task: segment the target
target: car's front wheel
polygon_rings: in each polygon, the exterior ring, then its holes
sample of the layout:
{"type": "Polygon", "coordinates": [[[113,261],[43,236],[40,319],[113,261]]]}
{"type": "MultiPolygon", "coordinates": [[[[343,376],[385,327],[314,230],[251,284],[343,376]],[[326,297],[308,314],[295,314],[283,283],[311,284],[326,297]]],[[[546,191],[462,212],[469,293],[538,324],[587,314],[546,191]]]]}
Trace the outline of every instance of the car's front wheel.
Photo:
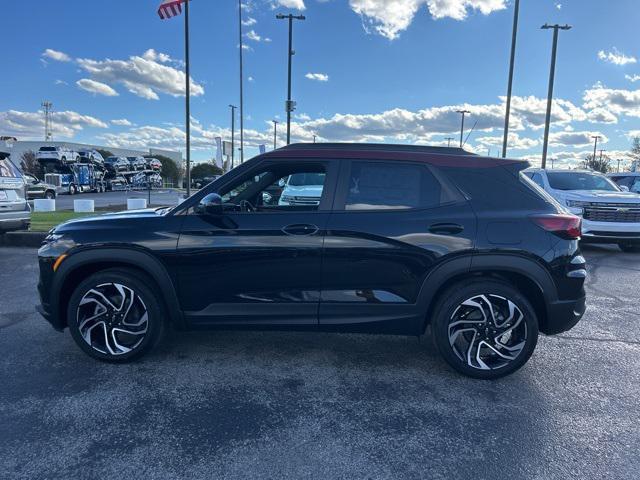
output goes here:
{"type": "Polygon", "coordinates": [[[52,191],[46,191],[44,196],[46,200],[47,199],[52,200],[50,199],[55,199],[55,193],[52,191]]]}
{"type": "Polygon", "coordinates": [[[159,341],[165,329],[163,308],[161,302],[151,287],[154,283],[143,274],[127,269],[109,269],[92,275],[82,282],[73,293],[68,306],[67,322],[73,338],[82,350],[92,357],[104,361],[123,363],[140,357],[154,347],[159,341]]]}
{"type": "Polygon", "coordinates": [[[534,310],[529,301],[517,290],[506,283],[489,279],[468,281],[459,284],[442,295],[435,308],[432,323],[432,332],[435,344],[445,361],[456,370],[470,377],[484,379],[494,379],[513,373],[526,363],[534,351],[538,337],[538,321],[534,310]]]}

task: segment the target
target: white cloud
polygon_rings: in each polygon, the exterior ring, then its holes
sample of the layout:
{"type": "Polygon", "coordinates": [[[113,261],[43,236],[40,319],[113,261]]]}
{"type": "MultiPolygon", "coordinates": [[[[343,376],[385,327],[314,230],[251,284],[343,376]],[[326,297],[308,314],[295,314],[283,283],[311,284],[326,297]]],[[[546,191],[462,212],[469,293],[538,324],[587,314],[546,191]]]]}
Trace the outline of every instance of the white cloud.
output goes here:
{"type": "Polygon", "coordinates": [[[612,49],[614,50],[607,52],[601,49],[598,53],[598,58],[603,61],[609,63],[616,65],[622,65],[633,64],[637,63],[637,59],[635,57],[626,55],[620,52],[615,48],[612,49]]]}
{"type": "Polygon", "coordinates": [[[250,76],[246,79],[250,82],[254,82],[255,80],[253,76],[250,76]]]}
{"type": "Polygon", "coordinates": [[[245,35],[248,39],[257,42],[271,42],[271,39],[267,37],[262,37],[258,34],[257,34],[253,29],[248,32],[245,35]]]}
{"type": "Polygon", "coordinates": [[[631,82],[634,83],[640,80],[640,75],[627,75],[629,74],[625,75],[625,79],[626,79],[631,82]]]}
{"type": "MultiPolygon", "coordinates": [[[[43,137],[44,133],[44,114],[41,112],[25,112],[13,110],[0,112],[0,130],[8,135],[15,136],[21,139],[39,139],[43,137]]],[[[51,128],[54,138],[73,138],[77,132],[82,130],[86,127],[101,128],[109,128],[106,123],[92,116],[84,115],[71,111],[65,111],[61,112],[53,112],[51,116],[52,122],[51,128]]]]}
{"type": "Polygon", "coordinates": [[[111,120],[111,124],[118,126],[127,126],[125,127],[133,126],[133,123],[131,122],[127,119],[113,119],[115,120],[111,120]]]}
{"type": "Polygon", "coordinates": [[[477,10],[486,15],[498,10],[506,8],[506,0],[349,0],[349,4],[354,12],[360,15],[363,21],[363,25],[367,31],[372,28],[375,32],[391,40],[397,38],[400,33],[408,28],[416,14],[422,6],[426,6],[429,12],[434,19],[451,18],[457,20],[464,20],[471,10],[477,10]]]}
{"type": "Polygon", "coordinates": [[[608,143],[609,139],[605,135],[600,132],[580,131],[581,132],[571,131],[565,131],[561,132],[554,132],[549,135],[549,144],[552,146],[561,146],[582,147],[593,144],[594,142],[593,136],[598,136],[602,137],[598,141],[599,144],[603,144],[608,143]]]}
{"type": "Polygon", "coordinates": [[[67,82],[60,79],[56,79],[58,80],[55,80],[54,84],[57,85],[65,85],[65,86],[69,84],[67,82]]]}
{"type": "Polygon", "coordinates": [[[96,81],[89,79],[82,79],[76,82],[76,84],[79,88],[91,93],[107,96],[118,96],[119,94],[113,88],[106,84],[96,81]]]}
{"type": "Polygon", "coordinates": [[[307,73],[305,76],[306,79],[322,82],[327,82],[329,81],[329,77],[327,74],[319,73],[307,73]]]}
{"type": "Polygon", "coordinates": [[[599,84],[584,92],[583,99],[585,108],[593,110],[598,109],[605,110],[613,115],[623,115],[633,117],[640,117],[640,90],[612,89],[606,87],[599,84]]]}
{"type": "MultiPolygon", "coordinates": [[[[87,72],[97,81],[108,84],[120,83],[132,93],[146,99],[159,100],[159,93],[164,93],[175,97],[184,96],[185,92],[185,75],[183,71],[166,64],[175,61],[165,54],[158,53],[153,50],[148,50],[141,56],[132,56],[126,60],[117,60],[107,59],[103,60],[83,59],[76,60],[80,67],[87,72]]],[[[204,87],[191,79],[191,95],[200,96],[204,94],[204,87]]]]}
{"type": "Polygon", "coordinates": [[[63,52],[58,51],[51,49],[47,49],[43,52],[42,56],[48,58],[52,60],[63,62],[69,62],[73,60],[70,56],[63,52]]]}
{"type": "Polygon", "coordinates": [[[279,6],[300,10],[305,10],[306,6],[305,8],[304,0],[274,0],[274,3],[279,6]]]}
{"type": "Polygon", "coordinates": [[[242,25],[245,26],[252,26],[256,24],[257,22],[255,18],[249,17],[247,18],[242,20],[242,25]]]}
{"type": "MultiPolygon", "coordinates": [[[[521,137],[516,133],[510,133],[508,140],[508,150],[527,150],[535,147],[539,145],[540,141],[536,139],[521,137]]],[[[479,144],[485,147],[499,147],[500,151],[503,145],[503,136],[489,136],[485,137],[482,137],[475,139],[475,143],[479,144]]]]}

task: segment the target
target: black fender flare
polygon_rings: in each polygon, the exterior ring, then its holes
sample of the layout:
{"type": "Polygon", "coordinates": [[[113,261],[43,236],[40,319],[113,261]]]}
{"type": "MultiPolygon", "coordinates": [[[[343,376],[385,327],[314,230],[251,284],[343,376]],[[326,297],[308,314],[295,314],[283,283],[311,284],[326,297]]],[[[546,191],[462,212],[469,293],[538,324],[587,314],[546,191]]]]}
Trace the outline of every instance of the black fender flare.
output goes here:
{"type": "MultiPolygon", "coordinates": [[[[558,299],[557,288],[549,271],[533,258],[515,253],[504,254],[490,253],[472,253],[450,259],[440,264],[431,271],[422,284],[418,298],[418,304],[421,311],[427,313],[433,307],[433,303],[442,286],[452,279],[458,277],[470,276],[476,273],[484,271],[514,273],[525,277],[534,283],[540,290],[545,301],[545,309],[548,316],[549,312],[549,305],[558,299]]],[[[425,317],[425,327],[431,319],[425,317]]]]}
{"type": "Polygon", "coordinates": [[[163,264],[155,257],[144,250],[128,247],[110,247],[106,248],[80,250],[71,254],[63,261],[55,274],[50,295],[52,311],[58,313],[58,320],[63,326],[66,322],[66,312],[61,316],[59,300],[66,293],[70,295],[70,292],[63,292],[64,285],[71,275],[80,268],[101,263],[115,263],[119,265],[132,267],[143,271],[153,279],[159,287],[161,300],[165,303],[170,320],[177,328],[185,328],[184,320],[178,299],[174,283],[163,264]]]}

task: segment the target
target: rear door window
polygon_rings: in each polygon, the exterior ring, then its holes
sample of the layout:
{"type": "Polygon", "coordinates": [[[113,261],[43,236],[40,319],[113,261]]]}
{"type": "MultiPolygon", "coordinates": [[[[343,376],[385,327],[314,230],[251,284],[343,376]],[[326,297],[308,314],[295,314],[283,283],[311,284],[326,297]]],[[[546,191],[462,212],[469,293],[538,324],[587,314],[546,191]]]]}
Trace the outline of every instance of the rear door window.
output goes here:
{"type": "Polygon", "coordinates": [[[401,210],[427,208],[432,208],[458,199],[453,192],[443,186],[427,165],[396,162],[360,161],[352,161],[348,179],[348,188],[344,197],[344,209],[348,211],[387,210],[401,210]]]}

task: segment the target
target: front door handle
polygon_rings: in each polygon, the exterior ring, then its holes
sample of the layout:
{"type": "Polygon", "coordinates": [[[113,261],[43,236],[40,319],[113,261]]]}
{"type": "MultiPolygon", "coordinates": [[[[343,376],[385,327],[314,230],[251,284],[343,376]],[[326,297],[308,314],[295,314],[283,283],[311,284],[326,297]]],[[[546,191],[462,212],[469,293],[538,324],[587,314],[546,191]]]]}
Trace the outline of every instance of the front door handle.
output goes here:
{"type": "Polygon", "coordinates": [[[435,234],[444,234],[453,235],[461,233],[464,231],[464,227],[462,225],[451,223],[438,223],[430,226],[429,228],[429,232],[435,234]]]}
{"type": "Polygon", "coordinates": [[[318,226],[311,224],[294,224],[292,225],[285,226],[282,230],[285,234],[290,235],[296,235],[307,236],[316,234],[319,230],[318,226]]]}

